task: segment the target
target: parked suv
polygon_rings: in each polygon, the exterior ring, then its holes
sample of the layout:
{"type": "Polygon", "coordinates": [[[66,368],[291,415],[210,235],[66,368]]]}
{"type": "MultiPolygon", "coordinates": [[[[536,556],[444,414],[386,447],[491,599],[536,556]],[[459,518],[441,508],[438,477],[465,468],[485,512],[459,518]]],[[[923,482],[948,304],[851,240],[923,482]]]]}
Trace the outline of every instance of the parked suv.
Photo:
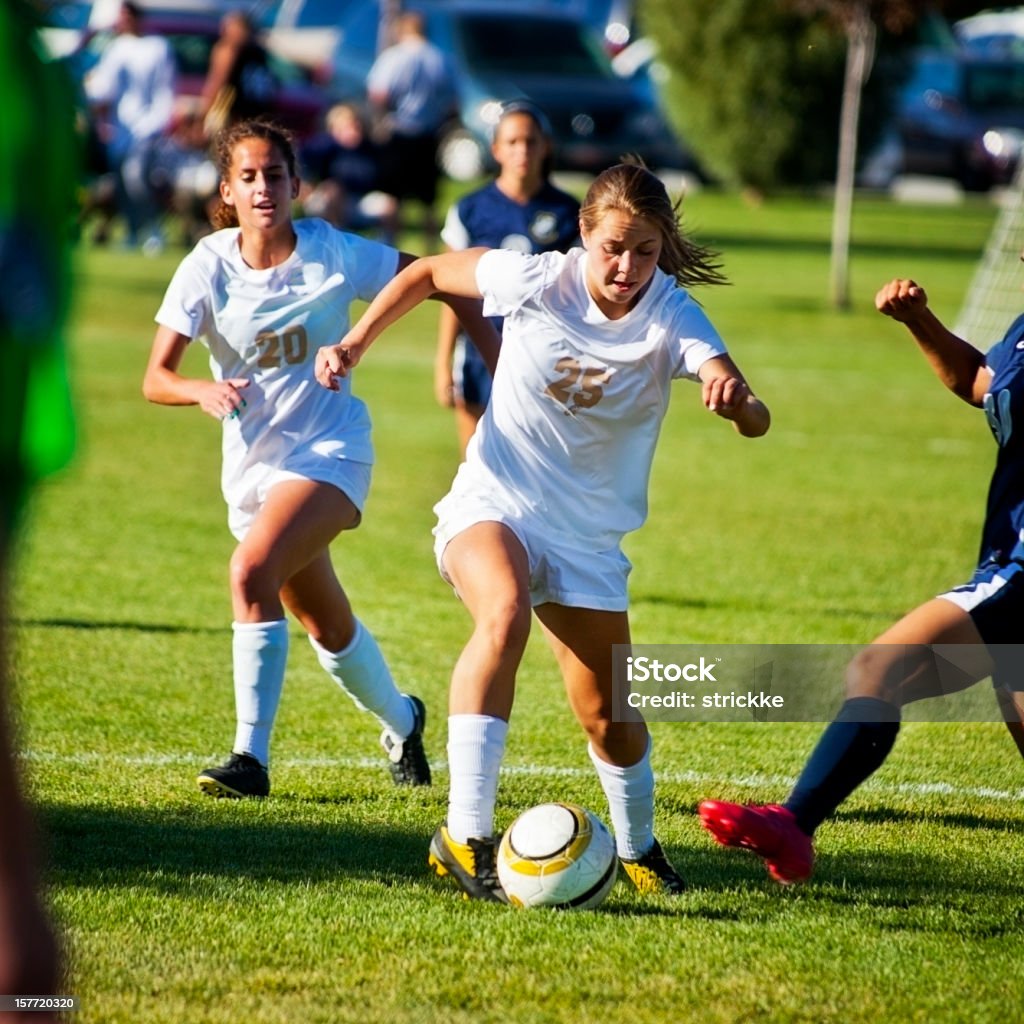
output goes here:
{"type": "Polygon", "coordinates": [[[918,61],[915,88],[908,89],[899,120],[904,172],[947,176],[956,179],[967,189],[982,190],[1010,181],[1019,160],[1024,139],[1024,59],[988,57],[960,53],[925,56],[918,61]]]}
{"type": "MultiPolygon", "coordinates": [[[[490,167],[489,139],[501,102],[522,96],[531,99],[548,115],[555,133],[555,167],[596,173],[630,153],[641,156],[652,169],[668,168],[693,171],[696,163],[671,131],[651,92],[644,84],[617,76],[597,34],[569,15],[536,9],[516,9],[470,0],[425,1],[413,5],[424,14],[429,38],[449,56],[456,74],[461,118],[445,128],[439,149],[439,163],[447,175],[461,181],[479,176],[490,167]]],[[[372,0],[352,5],[340,25],[341,39],[335,52],[330,89],[340,99],[365,99],[365,80],[376,54],[380,19],[380,3],[372,0]]]]}

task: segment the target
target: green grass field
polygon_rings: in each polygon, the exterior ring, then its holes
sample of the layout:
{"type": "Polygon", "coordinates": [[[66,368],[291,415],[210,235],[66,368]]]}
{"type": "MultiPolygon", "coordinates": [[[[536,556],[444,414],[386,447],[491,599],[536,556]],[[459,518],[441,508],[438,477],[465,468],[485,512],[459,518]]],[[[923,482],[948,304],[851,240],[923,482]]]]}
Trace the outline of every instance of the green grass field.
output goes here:
{"type": "MultiPolygon", "coordinates": [[[[700,798],[782,799],[821,728],[818,724],[656,724],[657,834],[692,887],[682,898],[640,898],[622,880],[597,912],[522,912],[464,902],[426,872],[426,842],[445,813],[444,722],[447,679],[469,621],[432,566],[430,513],[456,468],[454,424],[431,396],[435,310],[421,309],[382,340],[358,371],[355,385],[374,411],[379,467],[363,527],[335,544],[336,563],[359,614],[376,633],[401,684],[426,699],[436,783],[429,791],[395,792],[380,759],[376,730],[325,677],[297,629],[274,743],[273,798],[264,802],[211,802],[194,788],[195,773],[226,755],[233,733],[227,562],[232,544],[219,491],[219,425],[196,410],[148,407],[139,391],[156,309],[179,253],[152,260],[85,248],[72,335],[82,439],[74,466],[40,490],[21,552],[13,601],[24,760],[45,837],[50,898],[69,950],[68,992],[80,998],[79,1024],[472,1022],[989,1021],[1021,1020],[1020,965],[1024,949],[1024,772],[1008,736],[998,724],[907,724],[888,763],[819,832],[819,870],[806,887],[779,889],[751,856],[715,848],[694,815],[700,798]]],[[[697,388],[679,382],[656,460],[649,523],[631,539],[633,636],[638,643],[864,643],[912,605],[965,578],[973,566],[993,445],[983,418],[942,390],[902,329],[873,312],[874,290],[893,275],[925,283],[938,314],[952,323],[994,218],[991,204],[917,208],[864,198],[855,209],[852,313],[834,314],[827,305],[829,203],[785,198],[754,207],[708,191],[687,202],[688,227],[722,251],[734,286],[701,293],[704,304],[775,420],[767,438],[747,442],[700,408],[697,388]]],[[[523,664],[499,801],[499,826],[536,801],[564,798],[607,812],[550,656],[537,635],[523,664]]],[[[205,372],[198,348],[189,366],[205,372]]]]}

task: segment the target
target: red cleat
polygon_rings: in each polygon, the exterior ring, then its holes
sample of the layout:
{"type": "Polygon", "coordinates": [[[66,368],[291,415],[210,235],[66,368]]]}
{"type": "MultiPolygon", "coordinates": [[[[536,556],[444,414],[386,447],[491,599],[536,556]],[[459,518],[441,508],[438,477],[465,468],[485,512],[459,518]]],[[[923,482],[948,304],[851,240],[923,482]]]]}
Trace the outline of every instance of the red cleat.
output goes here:
{"type": "Polygon", "coordinates": [[[779,805],[749,806],[707,799],[699,805],[699,814],[702,825],[723,845],[749,849],[764,859],[769,875],[780,884],[790,884],[808,879],[813,871],[814,855],[812,839],[799,828],[791,811],[779,805]]]}

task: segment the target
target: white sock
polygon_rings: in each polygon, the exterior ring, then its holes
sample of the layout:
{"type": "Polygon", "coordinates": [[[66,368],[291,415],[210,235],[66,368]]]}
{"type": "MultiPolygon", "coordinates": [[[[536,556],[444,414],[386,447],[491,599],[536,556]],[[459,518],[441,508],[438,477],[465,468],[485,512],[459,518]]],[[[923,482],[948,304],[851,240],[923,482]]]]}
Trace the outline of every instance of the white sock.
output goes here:
{"type": "Polygon", "coordinates": [[[281,619],[262,623],[233,623],[233,665],[236,714],[236,732],[233,752],[249,754],[266,767],[269,763],[269,742],[283,687],[289,640],[287,620],[281,619]]]}
{"type": "Polygon", "coordinates": [[[352,698],[356,706],[375,715],[394,742],[399,742],[409,736],[414,728],[415,721],[412,702],[397,689],[382,653],[373,635],[357,619],[355,635],[349,645],[339,652],[330,652],[310,636],[309,639],[321,665],[338,685],[352,698]]]}
{"type": "Polygon", "coordinates": [[[647,750],[641,760],[628,767],[615,766],[601,759],[588,743],[588,750],[607,799],[619,858],[636,861],[653,847],[654,777],[650,762],[651,742],[649,738],[647,750]]]}
{"type": "Polygon", "coordinates": [[[504,753],[509,722],[492,716],[463,714],[449,716],[447,749],[450,778],[447,829],[454,842],[465,843],[469,837],[488,838],[493,836],[493,822],[500,768],[504,753]]]}

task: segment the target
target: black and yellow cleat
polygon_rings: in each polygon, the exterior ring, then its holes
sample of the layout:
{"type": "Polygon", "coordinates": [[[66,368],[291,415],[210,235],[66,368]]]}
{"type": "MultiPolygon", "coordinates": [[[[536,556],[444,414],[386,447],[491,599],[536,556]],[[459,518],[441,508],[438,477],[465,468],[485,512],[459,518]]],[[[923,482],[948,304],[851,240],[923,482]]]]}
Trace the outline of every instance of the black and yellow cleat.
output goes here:
{"type": "Polygon", "coordinates": [[[619,859],[626,874],[640,893],[676,895],[685,891],[686,883],[668,860],[658,841],[655,839],[653,846],[637,860],[619,859]]]}
{"type": "Polygon", "coordinates": [[[497,876],[495,856],[498,844],[498,838],[469,838],[465,844],[454,841],[445,826],[441,826],[431,840],[428,859],[429,865],[439,877],[451,876],[463,891],[464,898],[504,903],[508,901],[497,876]]]}
{"type": "Polygon", "coordinates": [[[268,770],[256,759],[247,754],[232,753],[227,762],[220,766],[206,769],[197,776],[197,783],[200,790],[208,795],[219,798],[262,798],[269,795],[270,785],[268,770]]]}

